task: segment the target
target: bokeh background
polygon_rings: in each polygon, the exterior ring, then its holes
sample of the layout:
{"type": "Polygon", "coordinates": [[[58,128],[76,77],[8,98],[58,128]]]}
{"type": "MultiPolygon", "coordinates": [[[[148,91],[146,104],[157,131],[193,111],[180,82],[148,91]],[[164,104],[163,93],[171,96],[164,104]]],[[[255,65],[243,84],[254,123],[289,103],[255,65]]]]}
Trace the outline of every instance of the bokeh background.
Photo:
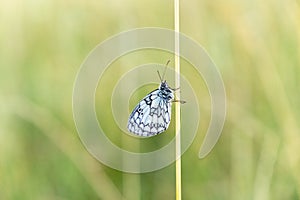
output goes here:
{"type": "MultiPolygon", "coordinates": [[[[101,164],[86,151],[77,134],[72,115],[72,91],[77,71],[87,55],[97,44],[111,36],[125,30],[141,27],[160,27],[173,29],[173,1],[104,0],[100,1],[13,0],[0,2],[0,20],[1,24],[0,37],[1,46],[0,51],[0,199],[55,199],[59,200],[70,199],[175,199],[175,166],[171,165],[159,171],[143,174],[128,174],[111,169],[101,164]]],[[[221,138],[209,156],[202,160],[198,159],[197,155],[210,119],[210,104],[205,85],[201,85],[201,77],[193,77],[193,69],[183,67],[183,73],[189,77],[197,90],[201,111],[201,119],[198,136],[182,158],[182,179],[183,199],[232,200],[300,199],[300,129],[299,125],[300,113],[300,0],[277,1],[273,0],[247,0],[209,1],[191,0],[180,2],[181,19],[181,32],[194,39],[205,48],[218,67],[224,80],[227,96],[227,118],[221,138]]],[[[125,56],[115,63],[104,80],[109,87],[98,89],[108,93],[116,79],[132,66],[151,62],[164,63],[172,55],[162,52],[150,51],[125,56]]],[[[121,145],[130,145],[118,131],[111,117],[104,118],[104,124],[117,132],[111,138],[121,145]]],[[[130,104],[131,108],[146,91],[152,90],[153,86],[142,87],[141,93],[135,93],[130,104]]],[[[153,149],[163,136],[159,136],[149,144],[143,141],[148,149],[153,149]]],[[[112,115],[109,111],[97,110],[100,120],[103,114],[112,115]]],[[[110,99],[102,99],[99,91],[96,96],[100,104],[110,99]]],[[[188,119],[183,119],[182,123],[188,123],[188,119]]]]}

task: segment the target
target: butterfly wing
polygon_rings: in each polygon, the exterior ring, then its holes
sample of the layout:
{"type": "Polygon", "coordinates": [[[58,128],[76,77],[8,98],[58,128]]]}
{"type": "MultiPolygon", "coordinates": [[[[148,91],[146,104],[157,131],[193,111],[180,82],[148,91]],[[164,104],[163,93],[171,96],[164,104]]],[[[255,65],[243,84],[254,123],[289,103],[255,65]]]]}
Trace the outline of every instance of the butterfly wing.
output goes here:
{"type": "Polygon", "coordinates": [[[161,90],[157,89],[150,93],[144,98],[142,99],[132,112],[129,118],[127,127],[130,132],[134,134],[139,136],[148,137],[156,135],[165,131],[168,127],[170,123],[171,115],[171,103],[162,98],[158,95],[161,90]]]}

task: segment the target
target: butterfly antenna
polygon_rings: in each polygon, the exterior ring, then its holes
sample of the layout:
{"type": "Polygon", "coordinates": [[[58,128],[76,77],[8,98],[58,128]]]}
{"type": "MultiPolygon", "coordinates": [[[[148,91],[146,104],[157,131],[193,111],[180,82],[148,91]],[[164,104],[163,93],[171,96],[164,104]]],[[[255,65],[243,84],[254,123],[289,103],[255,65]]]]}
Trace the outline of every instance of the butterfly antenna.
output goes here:
{"type": "Polygon", "coordinates": [[[164,77],[166,72],[167,67],[170,61],[169,59],[166,64],[164,69],[163,76],[161,76],[159,71],[157,69],[157,72],[161,82],[163,82],[164,77]]]}
{"type": "Polygon", "coordinates": [[[163,81],[166,71],[167,67],[170,62],[170,60],[168,60],[165,66],[164,73],[163,71],[163,76],[161,77],[161,81],[163,81]]]}
{"type": "Polygon", "coordinates": [[[157,72],[161,82],[163,81],[161,76],[158,70],[157,71],[157,72]]]}

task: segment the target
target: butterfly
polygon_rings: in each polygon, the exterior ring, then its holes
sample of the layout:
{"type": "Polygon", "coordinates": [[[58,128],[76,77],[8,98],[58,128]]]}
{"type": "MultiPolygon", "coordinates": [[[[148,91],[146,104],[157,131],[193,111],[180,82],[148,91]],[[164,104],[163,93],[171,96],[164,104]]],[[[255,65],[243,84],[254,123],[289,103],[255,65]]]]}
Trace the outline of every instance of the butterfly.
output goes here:
{"type": "Polygon", "coordinates": [[[145,96],[136,106],[133,110],[129,117],[127,127],[128,130],[135,135],[143,137],[149,137],[157,135],[165,131],[169,126],[171,119],[171,108],[172,102],[178,102],[185,103],[185,101],[175,100],[174,93],[179,88],[175,89],[170,88],[165,79],[163,81],[167,66],[170,61],[168,61],[165,67],[164,73],[162,77],[158,71],[158,74],[161,82],[158,88],[145,96]]]}

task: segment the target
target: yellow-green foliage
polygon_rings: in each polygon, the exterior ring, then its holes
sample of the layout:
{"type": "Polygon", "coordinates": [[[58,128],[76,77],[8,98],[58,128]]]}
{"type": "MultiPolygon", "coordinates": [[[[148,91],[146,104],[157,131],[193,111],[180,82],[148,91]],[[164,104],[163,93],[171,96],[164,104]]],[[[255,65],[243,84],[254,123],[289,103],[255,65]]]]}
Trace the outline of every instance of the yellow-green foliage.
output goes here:
{"type": "MultiPolygon", "coordinates": [[[[63,1],[53,0],[31,1],[13,0],[0,3],[0,141],[0,199],[56,199],[60,200],[67,199],[175,199],[175,173],[174,164],[159,171],[140,175],[122,173],[111,169],[101,164],[90,155],[82,145],[75,128],[72,113],[72,90],[77,71],[87,54],[100,42],[115,34],[132,28],[153,26],[173,29],[173,1],[110,0],[98,1],[63,1]]],[[[201,77],[195,77],[193,69],[186,67],[187,63],[182,60],[182,72],[195,86],[201,109],[201,121],[197,138],[182,159],[182,173],[183,199],[229,200],[265,200],[300,199],[300,118],[300,5],[298,0],[277,1],[273,0],[230,0],[226,1],[216,0],[210,1],[190,0],[181,2],[181,31],[203,45],[219,68],[224,80],[227,94],[227,117],[223,133],[213,152],[205,159],[199,161],[197,154],[210,120],[210,99],[201,77]]],[[[97,115],[107,129],[113,130],[115,134],[109,135],[112,141],[128,150],[134,150],[137,145],[145,152],[161,147],[171,139],[174,125],[171,125],[169,134],[158,136],[149,143],[143,141],[139,144],[133,142],[116,127],[109,109],[99,110],[100,103],[110,103],[110,98],[100,94],[109,94],[119,77],[133,66],[150,62],[164,63],[173,56],[163,51],[147,50],[126,55],[114,63],[103,78],[107,87],[97,89],[96,98],[97,115]]],[[[130,104],[131,110],[139,99],[157,86],[150,85],[133,94],[130,104]]],[[[183,119],[181,123],[188,123],[189,119],[183,119]]]]}

